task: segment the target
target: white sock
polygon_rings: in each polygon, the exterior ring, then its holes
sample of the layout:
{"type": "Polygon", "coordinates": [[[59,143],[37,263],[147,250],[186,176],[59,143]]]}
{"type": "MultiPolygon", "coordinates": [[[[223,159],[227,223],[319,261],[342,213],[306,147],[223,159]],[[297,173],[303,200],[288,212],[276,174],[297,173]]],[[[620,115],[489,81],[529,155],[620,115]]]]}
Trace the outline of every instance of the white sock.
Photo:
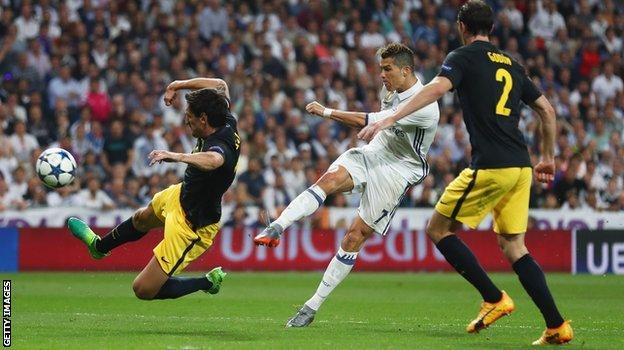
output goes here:
{"type": "Polygon", "coordinates": [[[326,199],[326,194],[319,186],[313,185],[294,199],[273,223],[278,225],[283,230],[285,230],[296,221],[315,212],[326,199]]]}
{"type": "Polygon", "coordinates": [[[321,305],[337,285],[341,283],[344,280],[351,270],[354,264],[358,254],[358,252],[346,252],[341,248],[339,248],[338,253],[331,260],[315,293],[305,304],[309,307],[316,311],[320,308],[321,305]]]}

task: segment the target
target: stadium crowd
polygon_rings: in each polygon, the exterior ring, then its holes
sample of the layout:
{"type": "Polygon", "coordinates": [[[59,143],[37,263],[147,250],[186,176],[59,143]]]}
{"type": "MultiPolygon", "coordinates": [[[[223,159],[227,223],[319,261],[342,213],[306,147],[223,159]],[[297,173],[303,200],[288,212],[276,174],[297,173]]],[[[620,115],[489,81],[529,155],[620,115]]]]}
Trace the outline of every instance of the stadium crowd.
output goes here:
{"type": "MultiPolygon", "coordinates": [[[[312,183],[344,151],[359,144],[355,130],[305,113],[305,104],[315,100],[333,108],[362,111],[378,111],[380,82],[376,48],[399,40],[414,49],[418,77],[426,83],[436,75],[447,53],[461,45],[455,23],[459,0],[229,1],[208,0],[174,1],[41,0],[27,1],[0,0],[0,210],[69,205],[106,209],[143,206],[159,190],[182,179],[184,164],[148,165],[147,154],[155,148],[189,153],[195,144],[183,123],[184,99],[180,98],[170,107],[165,107],[162,97],[168,82],[199,76],[223,78],[229,85],[242,143],[237,180],[224,199],[224,205],[234,208],[233,221],[244,215],[245,206],[265,207],[272,216],[312,183]],[[54,191],[43,188],[32,167],[40,152],[47,147],[61,147],[70,151],[80,165],[75,184],[54,191]]],[[[492,40],[523,65],[557,110],[556,180],[547,186],[534,183],[530,207],[624,211],[624,130],[623,57],[624,3],[613,0],[505,1],[488,1],[498,12],[492,40]]],[[[445,186],[470,162],[470,145],[455,95],[447,94],[440,102],[441,115],[437,137],[428,155],[432,170],[422,185],[412,188],[402,207],[432,207],[445,186]]],[[[533,158],[539,157],[539,119],[526,107],[520,124],[533,158]]],[[[342,195],[328,197],[327,206],[357,207],[359,197],[342,195]]]]}

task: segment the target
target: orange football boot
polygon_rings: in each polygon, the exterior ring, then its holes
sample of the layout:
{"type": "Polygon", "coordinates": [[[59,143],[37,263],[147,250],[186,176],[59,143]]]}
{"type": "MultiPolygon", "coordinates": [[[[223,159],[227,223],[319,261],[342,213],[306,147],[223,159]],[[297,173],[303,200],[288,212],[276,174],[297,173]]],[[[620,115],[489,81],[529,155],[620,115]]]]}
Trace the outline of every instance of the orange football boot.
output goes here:
{"type": "Polygon", "coordinates": [[[540,345],[559,344],[563,344],[569,342],[573,339],[574,333],[569,320],[563,322],[563,324],[556,328],[547,328],[543,333],[540,338],[532,343],[532,345],[540,345]]]}
{"type": "Polygon", "coordinates": [[[499,302],[495,303],[482,302],[478,316],[467,326],[466,330],[470,333],[474,333],[486,328],[500,318],[511,313],[515,310],[515,306],[513,300],[509,297],[505,291],[502,291],[502,297],[499,302]]]}

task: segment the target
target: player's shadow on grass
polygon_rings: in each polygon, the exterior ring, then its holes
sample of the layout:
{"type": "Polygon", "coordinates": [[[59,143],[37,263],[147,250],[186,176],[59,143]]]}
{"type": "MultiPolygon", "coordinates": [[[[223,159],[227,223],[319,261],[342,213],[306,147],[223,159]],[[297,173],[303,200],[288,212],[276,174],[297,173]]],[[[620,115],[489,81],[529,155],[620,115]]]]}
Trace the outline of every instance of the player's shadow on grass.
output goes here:
{"type": "Polygon", "coordinates": [[[243,331],[239,332],[228,330],[212,330],[208,329],[202,330],[184,330],[162,329],[144,329],[140,330],[133,330],[125,332],[118,332],[121,333],[126,333],[129,335],[155,335],[176,336],[209,338],[213,337],[217,338],[221,341],[254,341],[258,339],[258,337],[250,336],[250,334],[243,331]]]}

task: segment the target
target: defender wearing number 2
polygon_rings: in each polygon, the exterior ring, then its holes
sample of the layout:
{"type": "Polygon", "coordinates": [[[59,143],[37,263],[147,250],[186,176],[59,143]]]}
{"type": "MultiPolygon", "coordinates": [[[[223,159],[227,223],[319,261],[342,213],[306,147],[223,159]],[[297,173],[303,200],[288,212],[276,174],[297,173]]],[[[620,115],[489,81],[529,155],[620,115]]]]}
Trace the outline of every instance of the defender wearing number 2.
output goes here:
{"type": "Polygon", "coordinates": [[[524,242],[524,235],[527,228],[529,198],[532,178],[531,163],[522,133],[518,128],[521,101],[532,107],[540,117],[543,137],[542,159],[534,168],[537,181],[548,182],[554,178],[554,151],[555,117],[553,108],[528,77],[523,67],[498,50],[488,39],[493,23],[493,12],[483,1],[468,1],[458,11],[458,28],[466,45],[449,53],[441,68],[439,75],[420,91],[399,107],[392,117],[368,126],[359,133],[361,138],[368,139],[387,127],[436,100],[448,91],[457,90],[472,148],[472,164],[448,185],[436,206],[426,231],[449,263],[479,291],[484,300],[478,315],[467,327],[468,332],[473,333],[484,329],[501,317],[514,311],[515,307],[510,297],[494,285],[469,249],[454,233],[463,223],[472,228],[476,227],[488,213],[492,212],[499,245],[512,265],[526,291],[544,316],[547,328],[534,345],[566,343],[572,339],[573,333],[568,321],[564,321],[554,302],[541,269],[529,254],[524,242]]]}

